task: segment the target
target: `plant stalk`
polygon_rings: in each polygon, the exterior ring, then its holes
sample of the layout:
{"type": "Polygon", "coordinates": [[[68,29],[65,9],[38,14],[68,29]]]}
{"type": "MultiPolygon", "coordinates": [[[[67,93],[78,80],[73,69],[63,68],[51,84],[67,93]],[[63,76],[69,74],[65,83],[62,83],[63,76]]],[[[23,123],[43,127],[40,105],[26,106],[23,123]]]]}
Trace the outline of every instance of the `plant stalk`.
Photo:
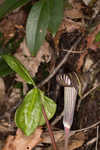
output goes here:
{"type": "Polygon", "coordinates": [[[43,104],[42,105],[42,109],[43,115],[45,119],[48,129],[49,134],[50,136],[53,147],[54,150],[57,150],[57,148],[54,136],[50,125],[45,111],[43,104]]]}

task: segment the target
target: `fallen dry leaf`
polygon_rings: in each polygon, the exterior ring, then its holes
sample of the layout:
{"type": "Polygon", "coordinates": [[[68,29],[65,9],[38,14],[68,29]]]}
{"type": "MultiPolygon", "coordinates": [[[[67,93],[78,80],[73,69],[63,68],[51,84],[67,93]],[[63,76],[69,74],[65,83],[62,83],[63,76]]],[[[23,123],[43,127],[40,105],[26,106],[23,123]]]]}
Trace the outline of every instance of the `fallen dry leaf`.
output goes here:
{"type": "Polygon", "coordinates": [[[64,29],[66,29],[66,32],[72,32],[77,29],[78,30],[82,30],[83,27],[84,29],[84,24],[80,22],[76,22],[71,20],[71,19],[64,18],[64,19],[61,25],[59,30],[64,29]]]}
{"type": "Polygon", "coordinates": [[[69,2],[72,6],[75,10],[76,9],[81,10],[79,9],[83,8],[82,3],[78,1],[74,0],[69,0],[69,2]]]}
{"type": "Polygon", "coordinates": [[[90,48],[94,50],[96,50],[96,48],[98,48],[96,44],[95,42],[94,44],[94,42],[96,35],[100,30],[100,24],[98,25],[97,26],[92,33],[89,34],[86,40],[87,40],[87,49],[90,48]]]}
{"type": "MultiPolygon", "coordinates": [[[[25,12],[22,10],[19,11],[15,13],[10,14],[9,16],[4,18],[4,19],[0,21],[0,32],[4,34],[3,35],[5,39],[5,44],[12,38],[15,36],[16,32],[17,31],[18,33],[18,30],[15,29],[19,29],[16,27],[21,26],[23,25],[21,24],[24,24],[26,17],[25,12]]],[[[19,30],[22,32],[24,32],[24,26],[23,29],[19,30]]],[[[21,32],[20,35],[21,37],[21,32]]]]}
{"type": "Polygon", "coordinates": [[[25,136],[20,129],[17,129],[17,131],[15,136],[10,136],[12,135],[8,136],[8,137],[5,145],[3,149],[1,150],[30,150],[34,147],[43,140],[40,138],[40,137],[42,133],[42,129],[41,128],[37,128],[35,132],[31,135],[29,136],[25,136]]]}
{"type": "Polygon", "coordinates": [[[18,58],[16,59],[19,59],[21,63],[25,66],[32,76],[33,78],[38,71],[39,65],[40,67],[41,62],[45,62],[47,63],[51,60],[51,56],[50,47],[48,43],[48,42],[45,41],[41,47],[40,48],[40,49],[37,54],[36,57],[31,56],[28,48],[27,47],[25,40],[21,43],[20,50],[21,51],[19,51],[14,55],[18,58]]]}
{"type": "MultiPolygon", "coordinates": [[[[63,140],[64,140],[64,131],[62,130],[58,130],[60,131],[53,131],[54,139],[55,137],[55,142],[59,142],[63,140]]],[[[51,143],[51,139],[49,133],[48,132],[44,132],[42,137],[43,139],[43,141],[41,142],[49,144],[51,143]]]]}
{"type": "Polygon", "coordinates": [[[79,6],[75,7],[74,9],[68,10],[65,9],[64,14],[64,16],[61,24],[58,30],[58,33],[57,31],[55,38],[54,36],[54,41],[56,49],[58,49],[59,40],[61,36],[61,34],[65,33],[66,32],[74,32],[72,31],[77,30],[84,31],[85,27],[84,22],[83,21],[79,22],[76,22],[70,19],[82,18],[83,16],[83,15],[80,9],[82,8],[81,5],[78,9],[77,7],[79,6]]]}
{"type": "Polygon", "coordinates": [[[78,133],[70,137],[68,146],[68,150],[73,150],[80,147],[84,144],[85,140],[85,136],[83,132],[79,132],[81,133],[78,133]]]}
{"type": "Polygon", "coordinates": [[[62,34],[66,32],[73,32],[75,30],[84,31],[84,23],[83,22],[79,22],[71,21],[73,20],[66,18],[64,15],[64,18],[59,28],[58,32],[57,32],[55,37],[54,38],[55,47],[57,48],[58,46],[59,40],[62,34]]]}
{"type": "Polygon", "coordinates": [[[90,48],[95,51],[96,51],[96,49],[100,46],[100,42],[95,42],[94,44],[94,42],[96,35],[100,30],[100,24],[98,25],[97,26],[93,31],[94,32],[92,32],[88,35],[86,39],[87,43],[86,50],[85,49],[84,53],[81,54],[77,64],[77,70],[79,71],[81,68],[83,64],[85,56],[88,54],[88,49],[90,48]]]}
{"type": "MultiPolygon", "coordinates": [[[[68,149],[69,150],[75,150],[77,148],[81,147],[84,143],[86,138],[83,132],[79,133],[77,133],[73,135],[69,138],[68,149]]],[[[58,149],[61,150],[65,150],[65,141],[61,141],[60,143],[59,140],[56,144],[58,149]]],[[[51,146],[48,148],[44,150],[53,150],[53,147],[51,146]]],[[[42,148],[42,150],[43,150],[43,149],[42,148]]]]}
{"type": "Polygon", "coordinates": [[[21,90],[17,88],[14,88],[14,86],[11,92],[8,97],[8,101],[6,102],[7,110],[10,110],[14,108],[12,107],[16,107],[16,105],[20,102],[21,96],[21,90]]]}
{"type": "Polygon", "coordinates": [[[84,27],[84,23],[82,22],[76,22],[70,19],[82,18],[83,16],[83,15],[80,9],[75,8],[73,9],[67,10],[65,9],[64,13],[64,17],[62,22],[60,26],[58,31],[65,30],[67,31],[65,32],[72,32],[76,29],[80,30],[80,29],[84,27]]]}
{"type": "Polygon", "coordinates": [[[83,15],[81,11],[77,9],[71,9],[69,10],[65,10],[64,12],[64,16],[70,18],[70,19],[74,19],[83,18],[83,15]]]}

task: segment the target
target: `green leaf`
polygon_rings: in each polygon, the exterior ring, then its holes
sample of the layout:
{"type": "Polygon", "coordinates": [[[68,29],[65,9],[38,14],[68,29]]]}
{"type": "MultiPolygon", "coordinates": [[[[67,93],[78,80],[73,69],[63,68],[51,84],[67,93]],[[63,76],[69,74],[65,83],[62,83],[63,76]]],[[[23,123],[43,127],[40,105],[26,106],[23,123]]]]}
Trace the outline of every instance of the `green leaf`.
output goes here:
{"type": "Polygon", "coordinates": [[[4,77],[8,75],[13,73],[12,69],[11,69],[3,59],[0,59],[0,77],[4,77]]]}
{"type": "MultiPolygon", "coordinates": [[[[54,116],[56,109],[56,105],[54,101],[48,97],[44,95],[42,91],[40,91],[40,92],[42,103],[44,107],[48,120],[49,120],[54,116]]],[[[41,125],[45,124],[45,120],[43,115],[42,113],[41,119],[39,125],[41,125]]]]}
{"type": "Polygon", "coordinates": [[[20,62],[17,58],[16,60],[16,57],[9,55],[4,55],[2,56],[6,62],[11,68],[13,70],[17,73],[19,74],[19,76],[23,78],[27,83],[32,84],[35,86],[35,84],[27,70],[20,62]]]}
{"type": "Polygon", "coordinates": [[[28,136],[36,129],[39,123],[41,115],[41,109],[40,94],[38,89],[36,88],[35,88],[30,91],[28,93],[25,97],[22,103],[17,110],[15,116],[15,120],[17,127],[21,128],[24,133],[28,136]]]}
{"type": "Polygon", "coordinates": [[[47,27],[48,29],[49,17],[49,11],[48,4],[46,0],[41,0],[34,5],[33,6],[29,14],[26,27],[26,36],[27,44],[29,48],[29,49],[33,56],[35,56],[37,53],[45,38],[47,27]]]}
{"type": "Polygon", "coordinates": [[[31,0],[5,0],[1,6],[0,4],[0,19],[7,13],[8,13],[15,9],[19,7],[21,7],[25,4],[29,2],[31,0]]]}
{"type": "Polygon", "coordinates": [[[61,23],[63,17],[64,9],[64,0],[48,0],[50,12],[50,19],[48,28],[50,32],[54,35],[55,35],[59,27],[59,26],[61,23]]]}
{"type": "Polygon", "coordinates": [[[100,33],[99,31],[96,35],[95,40],[95,42],[100,42],[100,33]]]}

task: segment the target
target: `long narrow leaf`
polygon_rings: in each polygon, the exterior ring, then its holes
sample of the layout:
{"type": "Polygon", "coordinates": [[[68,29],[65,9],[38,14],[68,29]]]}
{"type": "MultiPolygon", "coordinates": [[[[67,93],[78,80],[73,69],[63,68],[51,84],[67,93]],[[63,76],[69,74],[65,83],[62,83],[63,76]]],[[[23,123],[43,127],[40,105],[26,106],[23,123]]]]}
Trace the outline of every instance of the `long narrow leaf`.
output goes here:
{"type": "Polygon", "coordinates": [[[35,84],[30,75],[26,68],[24,67],[16,57],[9,55],[4,55],[2,56],[6,62],[11,68],[13,70],[17,73],[19,74],[19,76],[23,78],[27,83],[32,84],[35,86],[35,84]]]}
{"type": "Polygon", "coordinates": [[[49,17],[49,10],[48,5],[46,0],[41,0],[35,4],[32,8],[29,15],[27,22],[26,29],[26,36],[27,42],[29,49],[33,56],[35,56],[37,53],[45,38],[47,27],[48,29],[49,17]]]}
{"type": "Polygon", "coordinates": [[[0,58],[0,77],[4,77],[8,75],[13,73],[13,71],[7,64],[4,60],[0,58]]]}
{"type": "Polygon", "coordinates": [[[8,13],[17,8],[22,6],[30,1],[31,0],[5,0],[1,6],[0,4],[0,19],[7,13],[8,13]]]}
{"type": "Polygon", "coordinates": [[[50,32],[54,35],[55,35],[59,27],[59,26],[61,23],[63,17],[64,9],[64,0],[48,0],[49,9],[50,13],[50,17],[49,26],[48,28],[50,32]]]}
{"type": "Polygon", "coordinates": [[[28,136],[33,132],[34,132],[34,131],[39,124],[40,119],[41,115],[41,106],[40,97],[39,90],[36,88],[33,89],[27,94],[19,108],[17,110],[15,116],[15,120],[17,127],[21,128],[24,133],[28,136]]]}

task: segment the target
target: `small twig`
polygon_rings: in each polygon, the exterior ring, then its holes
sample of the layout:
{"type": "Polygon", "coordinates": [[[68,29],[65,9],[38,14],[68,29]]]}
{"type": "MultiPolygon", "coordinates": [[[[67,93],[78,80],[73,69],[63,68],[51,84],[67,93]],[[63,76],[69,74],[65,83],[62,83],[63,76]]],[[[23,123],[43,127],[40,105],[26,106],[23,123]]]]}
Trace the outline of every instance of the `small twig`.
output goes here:
{"type": "Polygon", "coordinates": [[[60,119],[61,121],[61,117],[62,118],[64,114],[64,109],[61,113],[51,124],[53,127],[60,119]]]}
{"type": "Polygon", "coordinates": [[[99,126],[97,126],[97,135],[96,146],[95,150],[99,149],[98,148],[98,144],[99,134],[99,126]]]}
{"type": "Polygon", "coordinates": [[[48,120],[47,117],[43,104],[42,106],[42,110],[44,118],[45,118],[48,129],[49,133],[52,143],[54,150],[57,150],[56,144],[52,130],[48,120]]]}
{"type": "MultiPolygon", "coordinates": [[[[84,53],[84,51],[70,51],[70,53],[79,54],[84,53]]],[[[69,52],[69,50],[65,49],[62,50],[65,51],[69,52]]]]}
{"type": "Polygon", "coordinates": [[[100,124],[100,121],[97,122],[90,126],[82,129],[71,131],[71,135],[74,135],[75,133],[84,131],[84,132],[92,128],[94,128],[100,124]]]}
{"type": "Polygon", "coordinates": [[[47,83],[58,71],[67,60],[69,56],[73,49],[75,49],[79,42],[80,42],[81,38],[80,36],[77,41],[75,43],[71,48],[68,53],[67,53],[58,65],[48,77],[42,82],[37,86],[40,87],[47,83]]]}
{"type": "Polygon", "coordinates": [[[100,83],[98,84],[91,89],[86,93],[79,99],[77,107],[77,111],[78,111],[82,100],[88,96],[90,94],[97,88],[100,86],[100,83]]]}
{"type": "Polygon", "coordinates": [[[85,145],[88,146],[96,142],[97,138],[96,136],[95,138],[94,138],[86,143],[85,145]]]}

